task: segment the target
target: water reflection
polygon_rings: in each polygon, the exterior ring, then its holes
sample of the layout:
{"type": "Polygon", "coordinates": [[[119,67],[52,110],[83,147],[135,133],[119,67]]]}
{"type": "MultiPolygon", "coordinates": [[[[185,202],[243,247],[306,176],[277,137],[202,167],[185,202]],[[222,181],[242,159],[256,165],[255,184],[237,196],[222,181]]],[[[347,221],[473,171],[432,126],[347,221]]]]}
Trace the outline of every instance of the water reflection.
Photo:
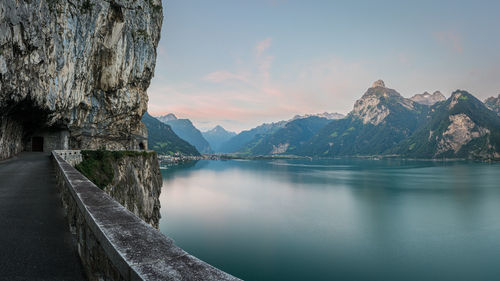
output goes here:
{"type": "Polygon", "coordinates": [[[500,273],[494,261],[500,259],[500,215],[499,164],[420,161],[342,159],[344,160],[216,161],[203,160],[163,170],[164,189],[161,195],[162,209],[161,230],[190,252],[210,263],[246,280],[419,280],[425,279],[454,280],[490,280],[500,273]]]}

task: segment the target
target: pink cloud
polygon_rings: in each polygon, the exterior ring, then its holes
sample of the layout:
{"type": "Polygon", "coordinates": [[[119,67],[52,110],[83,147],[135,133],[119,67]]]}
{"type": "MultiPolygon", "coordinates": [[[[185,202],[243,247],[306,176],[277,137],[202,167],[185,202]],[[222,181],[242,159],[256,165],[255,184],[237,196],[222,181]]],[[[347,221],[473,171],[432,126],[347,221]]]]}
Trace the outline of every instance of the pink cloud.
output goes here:
{"type": "Polygon", "coordinates": [[[434,35],[437,41],[442,44],[450,48],[454,51],[458,53],[462,53],[463,52],[463,48],[462,39],[460,35],[453,31],[441,31],[443,32],[438,32],[434,33],[434,35]]]}
{"type": "Polygon", "coordinates": [[[264,40],[259,42],[258,42],[255,48],[257,53],[257,56],[261,56],[263,52],[267,50],[271,45],[272,41],[272,39],[273,38],[269,37],[264,40]]]}
{"type": "MultiPolygon", "coordinates": [[[[244,82],[250,86],[256,88],[261,88],[265,87],[270,88],[268,84],[270,80],[270,72],[275,56],[263,54],[271,45],[273,39],[269,37],[257,43],[255,47],[255,56],[253,60],[248,61],[246,66],[243,71],[236,72],[224,70],[219,70],[206,75],[201,79],[215,83],[219,83],[231,80],[236,80],[244,82]]],[[[244,65],[241,59],[237,59],[236,65],[244,65]]]]}
{"type": "Polygon", "coordinates": [[[226,88],[218,86],[214,88],[208,84],[168,82],[153,83],[148,90],[150,100],[149,105],[149,112],[154,115],[162,115],[171,112],[182,118],[188,118],[205,129],[220,124],[229,129],[237,131],[250,128],[262,123],[289,119],[298,114],[304,114],[316,112],[345,112],[369,85],[359,85],[360,78],[370,81],[376,78],[367,77],[366,66],[357,62],[346,62],[334,57],[326,57],[294,63],[287,66],[287,71],[271,75],[275,55],[267,53],[272,43],[272,38],[267,38],[250,47],[249,52],[254,55],[247,60],[236,61],[233,69],[214,71],[203,76],[201,80],[216,83],[228,83],[226,88]],[[235,81],[239,81],[244,83],[228,84],[235,81]]]}

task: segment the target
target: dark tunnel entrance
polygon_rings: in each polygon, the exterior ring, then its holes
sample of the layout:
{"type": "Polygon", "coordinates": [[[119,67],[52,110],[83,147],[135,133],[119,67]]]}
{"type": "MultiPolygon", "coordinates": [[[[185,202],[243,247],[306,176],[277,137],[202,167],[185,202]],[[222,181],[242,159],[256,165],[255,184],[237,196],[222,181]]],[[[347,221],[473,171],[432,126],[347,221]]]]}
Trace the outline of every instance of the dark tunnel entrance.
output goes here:
{"type": "Polygon", "coordinates": [[[31,151],[36,152],[43,152],[43,145],[44,141],[43,137],[37,136],[35,136],[31,138],[31,151]]]}
{"type": "Polygon", "coordinates": [[[49,119],[50,111],[43,109],[36,105],[36,102],[30,99],[26,99],[7,108],[6,113],[7,117],[10,122],[16,123],[22,132],[21,137],[17,139],[10,140],[14,142],[19,142],[22,147],[22,150],[36,152],[49,152],[56,149],[67,149],[68,145],[69,133],[66,126],[60,122],[56,122],[49,126],[49,119]]]}

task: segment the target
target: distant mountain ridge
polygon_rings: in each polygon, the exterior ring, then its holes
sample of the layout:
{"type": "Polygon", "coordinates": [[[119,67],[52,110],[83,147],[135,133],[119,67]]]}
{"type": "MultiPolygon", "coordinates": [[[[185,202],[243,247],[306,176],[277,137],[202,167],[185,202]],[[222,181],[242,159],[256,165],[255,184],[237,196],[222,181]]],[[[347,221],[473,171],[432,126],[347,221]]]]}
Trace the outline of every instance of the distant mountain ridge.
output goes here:
{"type": "Polygon", "coordinates": [[[238,152],[253,155],[280,154],[293,154],[297,149],[300,146],[322,128],[332,120],[316,116],[309,116],[311,117],[300,118],[287,122],[284,126],[269,134],[257,136],[253,140],[242,147],[238,152]]]}
{"type": "Polygon", "coordinates": [[[221,145],[233,137],[237,135],[235,132],[232,132],[225,130],[222,126],[218,125],[217,126],[210,130],[205,132],[202,132],[203,137],[207,140],[214,152],[220,152],[221,145]]]}
{"type": "Polygon", "coordinates": [[[411,135],[422,121],[422,117],[427,113],[428,107],[405,98],[396,91],[386,87],[383,81],[379,80],[375,82],[355,104],[352,110],[346,118],[332,121],[322,129],[301,147],[296,150],[298,155],[329,157],[355,155],[373,155],[380,154],[411,135]]]}
{"type": "Polygon", "coordinates": [[[160,154],[170,155],[179,154],[197,156],[201,155],[200,154],[195,147],[179,137],[175,133],[170,126],[158,120],[150,115],[146,112],[142,117],[142,121],[145,125],[148,131],[148,148],[155,151],[160,154]]]}
{"type": "MultiPolygon", "coordinates": [[[[425,92],[407,99],[395,90],[387,87],[382,80],[378,80],[356,101],[350,113],[346,116],[336,113],[328,113],[297,115],[291,119],[272,123],[266,123],[238,134],[228,132],[220,126],[203,133],[217,152],[255,156],[262,155],[296,155],[312,157],[360,156],[364,157],[379,156],[431,159],[431,158],[500,160],[500,97],[491,97],[482,102],[466,91],[457,90],[447,99],[438,90],[432,94],[425,92]]],[[[164,117],[171,122],[178,122],[174,115],[164,117]]]]}
{"type": "Polygon", "coordinates": [[[345,115],[338,113],[333,113],[323,112],[325,113],[311,114],[299,115],[295,115],[290,121],[296,120],[297,119],[301,119],[315,116],[316,117],[324,118],[327,119],[332,120],[337,119],[341,119],[345,117],[345,115]]]}
{"type": "Polygon", "coordinates": [[[498,97],[490,97],[485,100],[485,105],[491,110],[495,112],[499,115],[500,115],[500,95],[499,93],[498,97]]]}
{"type": "Polygon", "coordinates": [[[270,153],[275,154],[282,150],[285,145],[286,147],[285,152],[290,149],[290,152],[295,149],[298,144],[297,141],[302,142],[311,131],[311,128],[314,132],[317,128],[317,125],[312,125],[307,121],[317,121],[323,126],[330,121],[336,119],[344,118],[345,116],[341,114],[324,112],[324,113],[300,115],[296,115],[292,119],[271,123],[265,123],[252,129],[243,131],[226,142],[220,145],[220,150],[224,153],[241,153],[253,155],[265,153],[263,152],[268,151],[270,153]],[[280,131],[281,136],[270,137],[287,126],[287,124],[292,123],[298,127],[302,125],[308,127],[306,124],[307,122],[310,128],[303,128],[306,135],[300,137],[299,132],[292,133],[291,131],[292,125],[284,131],[280,131]],[[288,134],[294,134],[293,138],[289,140],[282,138],[288,134]],[[302,119],[309,119],[305,122],[294,122],[302,119]],[[280,143],[280,141],[284,141],[284,143],[280,143]],[[272,147],[276,147],[273,151],[272,147]],[[289,133],[284,132],[289,130],[289,133]]]}
{"type": "Polygon", "coordinates": [[[500,158],[500,118],[493,112],[486,107],[482,102],[466,91],[456,90],[446,102],[437,104],[432,107],[429,115],[425,123],[409,138],[393,149],[391,152],[408,157],[425,158],[451,158],[496,159],[500,158]]]}
{"type": "Polygon", "coordinates": [[[202,153],[214,153],[208,142],[203,136],[201,132],[195,127],[189,119],[179,119],[173,114],[168,114],[163,116],[157,117],[157,119],[166,124],[170,125],[173,131],[181,138],[185,140],[189,143],[195,146],[198,151],[202,153]]]}
{"type": "Polygon", "coordinates": [[[170,113],[162,116],[154,117],[157,119],[162,122],[165,122],[173,120],[177,120],[177,118],[174,114],[170,113]]]}
{"type": "Polygon", "coordinates": [[[483,103],[466,91],[457,90],[447,100],[438,90],[431,95],[427,93],[406,98],[393,89],[388,88],[382,80],[377,80],[355,103],[351,112],[343,118],[334,120],[311,115],[299,116],[290,120],[269,124],[265,124],[242,132],[225,143],[234,145],[226,152],[235,152],[248,155],[262,155],[285,154],[320,157],[389,155],[393,157],[434,158],[500,159],[500,118],[497,114],[500,110],[500,98],[489,98],[483,103]]]}
{"type": "Polygon", "coordinates": [[[220,146],[220,151],[224,153],[233,153],[237,152],[242,149],[245,145],[254,140],[254,138],[261,138],[266,135],[274,132],[285,125],[288,121],[281,121],[273,123],[265,123],[252,129],[243,131],[238,134],[227,141],[220,146]]]}
{"type": "Polygon", "coordinates": [[[425,92],[422,94],[417,94],[410,98],[412,100],[418,103],[430,106],[433,105],[438,102],[447,100],[446,99],[446,97],[439,91],[435,91],[432,95],[427,92],[425,92]]]}

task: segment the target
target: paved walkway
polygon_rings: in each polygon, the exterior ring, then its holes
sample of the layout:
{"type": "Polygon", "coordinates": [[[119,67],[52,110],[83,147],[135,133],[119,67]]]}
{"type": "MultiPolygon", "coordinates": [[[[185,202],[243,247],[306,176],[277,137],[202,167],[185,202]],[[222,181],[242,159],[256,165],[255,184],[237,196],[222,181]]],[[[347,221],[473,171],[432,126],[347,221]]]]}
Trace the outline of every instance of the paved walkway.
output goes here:
{"type": "Polygon", "coordinates": [[[15,158],[0,162],[0,280],[85,280],[82,267],[72,240],[58,195],[53,167],[49,155],[42,153],[21,153],[15,158]]]}

